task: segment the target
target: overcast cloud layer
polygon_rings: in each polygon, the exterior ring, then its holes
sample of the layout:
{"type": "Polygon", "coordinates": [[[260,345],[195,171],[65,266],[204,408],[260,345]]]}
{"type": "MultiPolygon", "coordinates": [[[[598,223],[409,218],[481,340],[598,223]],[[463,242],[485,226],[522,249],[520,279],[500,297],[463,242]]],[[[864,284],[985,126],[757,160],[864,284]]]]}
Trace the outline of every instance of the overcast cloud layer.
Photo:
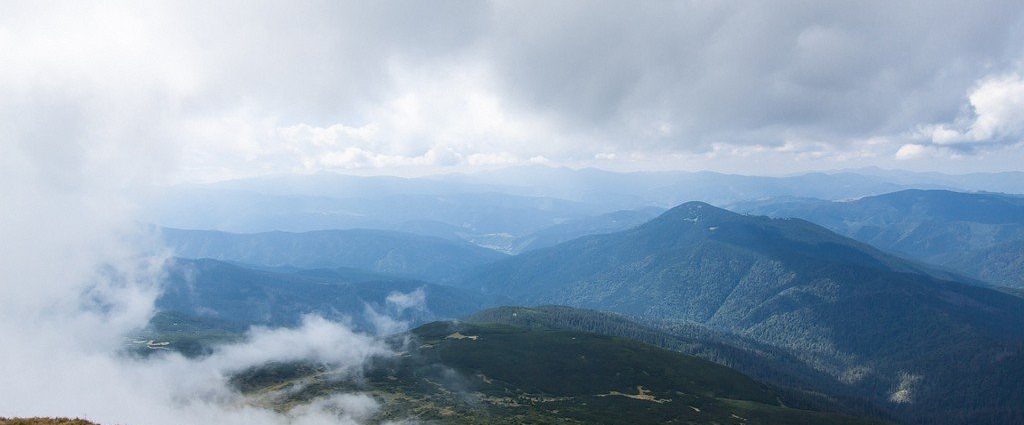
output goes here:
{"type": "Polygon", "coordinates": [[[534,2],[196,3],[155,4],[3,3],[0,18],[0,92],[4,145],[56,160],[71,155],[99,158],[157,152],[158,161],[139,167],[172,166],[163,177],[173,180],[205,180],[266,173],[330,169],[371,173],[414,174],[528,163],[628,169],[711,169],[754,174],[869,165],[950,171],[1019,169],[1024,131],[1024,3],[1013,0],[964,2],[534,2]],[[111,149],[109,138],[131,139],[130,144],[111,149]]]}

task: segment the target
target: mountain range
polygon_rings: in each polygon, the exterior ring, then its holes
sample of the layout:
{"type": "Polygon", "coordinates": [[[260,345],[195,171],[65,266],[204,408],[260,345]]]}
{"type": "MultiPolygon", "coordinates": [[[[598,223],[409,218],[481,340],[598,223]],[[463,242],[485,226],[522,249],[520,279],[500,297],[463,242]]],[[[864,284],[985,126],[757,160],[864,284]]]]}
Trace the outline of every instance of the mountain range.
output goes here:
{"type": "Polygon", "coordinates": [[[182,258],[206,258],[272,267],[323,268],[351,268],[436,282],[445,282],[481,265],[503,258],[504,254],[464,242],[401,232],[363,229],[314,231],[301,233],[273,232],[242,234],[201,230],[186,230],[166,228],[159,231],[165,244],[182,258]]]}
{"type": "MultiPolygon", "coordinates": [[[[379,330],[375,312],[391,313],[402,326],[385,325],[391,332],[435,320],[466,318],[445,328],[498,323],[535,332],[582,332],[635,340],[729,367],[758,381],[792,407],[919,424],[1024,423],[1024,299],[1013,290],[992,288],[997,285],[1018,287],[1022,196],[928,190],[906,190],[848,200],[777,197],[731,203],[737,211],[768,216],[738,214],[703,202],[687,202],[666,211],[658,207],[599,212],[601,208],[585,207],[572,214],[549,217],[511,233],[483,234],[457,230],[470,228],[429,221],[403,223],[404,230],[343,230],[242,234],[164,229],[164,237],[180,256],[205,260],[178,260],[158,305],[165,310],[154,324],[153,335],[187,336],[180,345],[200,354],[208,349],[185,334],[231,339],[250,324],[291,325],[305,312],[351,321],[362,330],[379,330]],[[421,292],[421,307],[394,307],[388,298],[421,292]]],[[[555,421],[588,415],[576,404],[566,416],[542,414],[534,419],[555,421]]],[[[423,396],[419,380],[397,389],[414,398],[423,396]]],[[[457,183],[462,190],[475,184],[501,188],[499,180],[457,183]]],[[[519,193],[528,200],[557,193],[555,184],[550,193],[519,193]]],[[[448,399],[444,405],[458,413],[465,406],[448,399]]],[[[594,200],[582,197],[567,202],[578,207],[594,200]]],[[[470,423],[480,416],[455,415],[470,423]]],[[[511,412],[492,412],[489,421],[511,412]]],[[[524,392],[517,384],[503,389],[524,392]]]]}
{"type": "Polygon", "coordinates": [[[995,285],[1024,288],[1024,196],[989,193],[965,193],[940,190],[907,190],[846,201],[831,201],[808,199],[770,200],[737,204],[736,208],[741,211],[776,217],[799,217],[822,225],[836,232],[900,255],[937,265],[995,285]]]}
{"type": "Polygon", "coordinates": [[[520,238],[542,229],[571,220],[624,210],[633,210],[649,207],[668,208],[693,199],[724,206],[739,202],[784,197],[804,197],[831,200],[846,200],[907,189],[985,190],[1024,194],[1024,180],[1019,173],[990,173],[963,175],[901,172],[877,169],[860,169],[777,177],[749,176],[708,172],[616,172],[594,169],[575,169],[536,166],[508,168],[471,174],[452,174],[410,178],[378,176],[365,177],[323,172],[309,175],[279,175],[202,184],[177,185],[151,193],[140,204],[141,219],[159,226],[250,233],[273,231],[303,231],[360,228],[406,231],[428,235],[482,241],[496,246],[494,238],[520,238]]]}
{"type": "MultiPolygon", "coordinates": [[[[208,259],[193,260],[177,259],[168,269],[163,291],[156,301],[157,308],[168,313],[182,315],[186,321],[199,319],[192,327],[204,330],[238,331],[254,325],[271,326],[295,326],[304,314],[314,314],[333,320],[349,323],[364,332],[393,332],[402,322],[417,323],[466,315],[486,305],[482,296],[453,287],[347,269],[259,269],[208,259]]],[[[169,329],[165,324],[164,333],[169,329]]]]}
{"type": "Polygon", "coordinates": [[[917,265],[841,236],[803,220],[744,216],[695,201],[672,209],[640,227],[617,233],[584,237],[549,248],[532,251],[489,265],[461,283],[461,287],[510,298],[523,305],[558,304],[618,312],[644,320],[694,322],[788,350],[807,364],[858,390],[861,394],[891,407],[905,421],[920,423],[967,420],[975,423],[1020,420],[1024,387],[1019,383],[1024,357],[1024,299],[985,288],[939,278],[917,265]]]}

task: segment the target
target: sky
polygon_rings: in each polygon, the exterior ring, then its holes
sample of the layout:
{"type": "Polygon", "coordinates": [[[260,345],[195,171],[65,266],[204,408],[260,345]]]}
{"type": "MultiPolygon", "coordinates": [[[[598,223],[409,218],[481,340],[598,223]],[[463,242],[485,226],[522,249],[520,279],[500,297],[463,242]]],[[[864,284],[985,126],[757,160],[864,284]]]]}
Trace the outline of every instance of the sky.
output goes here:
{"type": "Polygon", "coordinates": [[[96,2],[0,2],[0,141],[4,152],[17,151],[54,169],[40,171],[73,180],[117,163],[117,178],[204,181],[263,174],[328,170],[362,174],[414,175],[528,164],[631,170],[678,169],[763,174],[870,166],[951,172],[1021,170],[1024,146],[1024,2],[983,0],[972,2],[715,2],[295,2],[96,2]]]}

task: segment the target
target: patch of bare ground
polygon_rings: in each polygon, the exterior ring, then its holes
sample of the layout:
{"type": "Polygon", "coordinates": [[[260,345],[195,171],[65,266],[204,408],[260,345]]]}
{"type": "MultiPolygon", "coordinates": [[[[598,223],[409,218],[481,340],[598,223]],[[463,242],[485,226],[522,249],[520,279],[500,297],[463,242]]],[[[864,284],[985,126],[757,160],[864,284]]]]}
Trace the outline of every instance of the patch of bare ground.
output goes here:
{"type": "Polygon", "coordinates": [[[459,332],[455,332],[445,337],[445,339],[449,339],[462,340],[467,339],[475,341],[479,338],[479,336],[473,335],[464,335],[459,332]]]}
{"type": "Polygon", "coordinates": [[[663,403],[670,402],[672,399],[657,399],[652,393],[641,386],[637,386],[637,394],[628,394],[615,391],[611,391],[610,393],[598,395],[599,397],[616,396],[620,396],[640,400],[648,401],[658,403],[663,403]]]}

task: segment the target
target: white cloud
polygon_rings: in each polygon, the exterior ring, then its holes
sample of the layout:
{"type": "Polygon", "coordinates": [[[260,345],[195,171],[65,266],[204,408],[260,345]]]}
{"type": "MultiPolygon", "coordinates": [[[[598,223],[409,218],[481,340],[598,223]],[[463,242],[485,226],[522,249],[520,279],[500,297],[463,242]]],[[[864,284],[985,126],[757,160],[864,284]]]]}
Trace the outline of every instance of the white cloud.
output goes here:
{"type": "Polygon", "coordinates": [[[386,298],[386,303],[401,312],[409,309],[424,310],[426,307],[426,291],[422,287],[408,293],[394,292],[390,293],[386,298]]]}
{"type": "Polygon", "coordinates": [[[1006,75],[986,78],[980,81],[975,89],[968,96],[970,112],[953,123],[925,126],[918,132],[929,138],[931,142],[937,145],[966,148],[970,148],[974,145],[995,144],[1014,144],[1024,140],[1024,78],[1016,73],[1006,75]]]}
{"type": "Polygon", "coordinates": [[[929,128],[931,132],[930,136],[933,143],[940,145],[946,145],[958,143],[964,141],[964,135],[958,131],[948,128],[943,125],[940,125],[929,128]]]}
{"type": "Polygon", "coordinates": [[[329,321],[317,316],[304,316],[300,328],[292,329],[285,328],[277,329],[257,327],[251,330],[245,344],[224,346],[212,355],[202,360],[203,364],[215,365],[216,369],[226,371],[239,370],[273,361],[287,362],[305,360],[328,364],[340,369],[350,369],[360,366],[370,358],[391,355],[390,350],[381,342],[370,336],[358,334],[346,327],[329,321]]]}
{"type": "Polygon", "coordinates": [[[383,312],[379,312],[372,306],[368,304],[364,305],[364,315],[373,327],[376,334],[382,336],[391,335],[408,330],[410,325],[410,321],[398,319],[409,310],[418,312],[427,312],[426,295],[425,289],[421,287],[408,293],[392,292],[386,297],[383,312]]]}
{"type": "Polygon", "coordinates": [[[918,144],[906,144],[901,146],[895,154],[896,159],[902,160],[913,159],[918,158],[925,154],[927,148],[925,146],[918,144]]]}
{"type": "Polygon", "coordinates": [[[370,396],[363,394],[338,394],[315,400],[308,404],[299,406],[291,411],[289,416],[295,416],[289,424],[294,425],[310,425],[349,424],[362,423],[372,418],[379,408],[379,404],[370,396]]]}
{"type": "Polygon", "coordinates": [[[1000,156],[1018,150],[1024,140],[1024,80],[1018,72],[997,76],[991,76],[981,79],[968,95],[965,111],[953,122],[920,126],[907,137],[912,143],[903,145],[895,154],[895,159],[904,160],[927,157],[931,159],[942,157],[961,160],[968,156],[977,156],[979,160],[988,159],[980,154],[998,151],[1000,156]]]}
{"type": "Polygon", "coordinates": [[[1005,141],[1014,143],[1024,139],[1024,79],[1018,74],[1010,74],[1005,76],[988,78],[982,81],[979,87],[971,93],[969,99],[974,112],[975,118],[968,132],[970,139],[976,141],[1005,141]]]}

